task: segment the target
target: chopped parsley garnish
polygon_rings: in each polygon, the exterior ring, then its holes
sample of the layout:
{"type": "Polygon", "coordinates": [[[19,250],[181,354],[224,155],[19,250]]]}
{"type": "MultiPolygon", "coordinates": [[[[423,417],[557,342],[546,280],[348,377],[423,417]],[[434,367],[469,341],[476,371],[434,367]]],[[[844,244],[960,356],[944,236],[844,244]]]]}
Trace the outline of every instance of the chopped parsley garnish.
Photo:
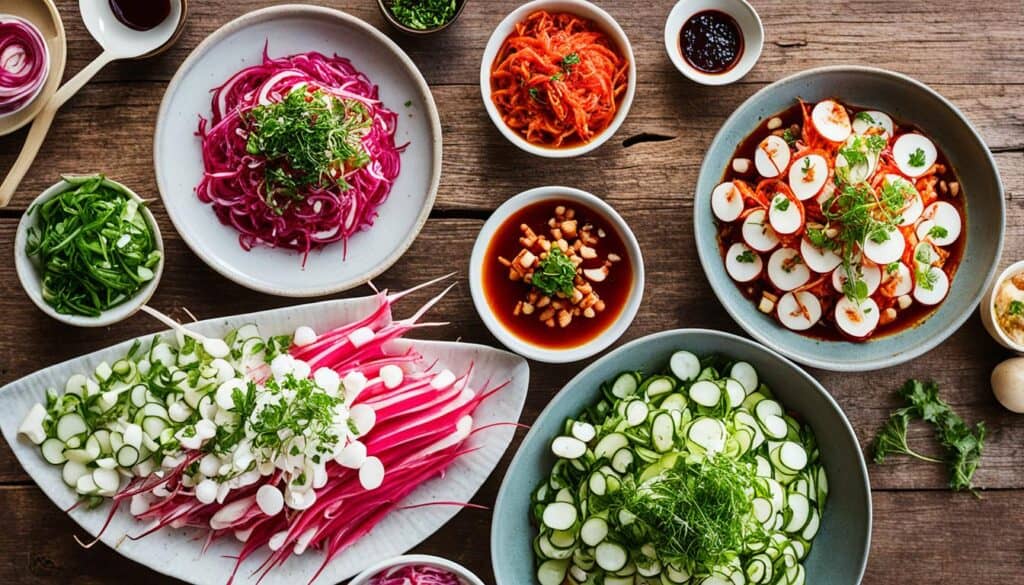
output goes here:
{"type": "Polygon", "coordinates": [[[895,261],[890,263],[886,265],[885,270],[887,274],[892,274],[896,273],[899,269],[900,263],[899,261],[895,261]]]}
{"type": "Polygon", "coordinates": [[[289,200],[302,200],[307,187],[321,189],[337,186],[348,189],[344,176],[348,171],[365,166],[371,160],[361,141],[373,125],[373,120],[368,109],[362,102],[352,99],[340,99],[321,90],[308,91],[307,86],[298,86],[278,102],[257,106],[243,114],[248,129],[247,152],[265,158],[265,188],[267,203],[276,209],[289,200]]]}
{"type": "Polygon", "coordinates": [[[793,146],[796,142],[797,138],[789,127],[782,132],[782,137],[786,142],[789,146],[793,146]]]}
{"type": "Polygon", "coordinates": [[[855,120],[859,120],[872,125],[878,125],[878,122],[866,111],[861,111],[854,116],[855,120]]]}
{"type": "Polygon", "coordinates": [[[1014,300],[1009,303],[1008,314],[1012,316],[1020,316],[1024,315],[1024,302],[1018,300],[1014,300]]]}
{"type": "Polygon", "coordinates": [[[572,296],[576,274],[576,266],[561,249],[556,246],[552,246],[546,258],[542,260],[532,276],[532,284],[546,295],[552,295],[559,292],[567,296],[572,296]]]}
{"type": "Polygon", "coordinates": [[[944,226],[933,225],[927,234],[929,238],[944,238],[948,236],[948,231],[944,226]]]}
{"type": "Polygon", "coordinates": [[[914,167],[921,167],[925,165],[925,153],[923,149],[919,147],[914,152],[910,154],[908,161],[909,164],[914,167]]]}
{"type": "Polygon", "coordinates": [[[535,100],[539,101],[539,91],[536,87],[532,87],[528,89],[528,92],[531,98],[535,100]]]}
{"type": "Polygon", "coordinates": [[[562,79],[562,73],[560,72],[556,72],[555,74],[550,77],[550,82],[554,82],[558,81],[562,79]]]}
{"type": "Polygon", "coordinates": [[[803,163],[800,170],[802,174],[806,177],[813,169],[810,156],[803,158],[803,163]]]}
{"type": "Polygon", "coordinates": [[[789,199],[783,196],[778,196],[774,205],[775,209],[781,211],[785,211],[789,209],[790,203],[789,199]]]}
{"type": "Polygon", "coordinates": [[[561,64],[562,68],[566,70],[567,72],[571,72],[572,66],[580,63],[580,56],[576,53],[570,53],[563,58],[561,64]]]}
{"type": "Polygon", "coordinates": [[[755,260],[755,256],[753,252],[748,249],[737,255],[736,258],[737,261],[743,263],[753,263],[755,260]]]}

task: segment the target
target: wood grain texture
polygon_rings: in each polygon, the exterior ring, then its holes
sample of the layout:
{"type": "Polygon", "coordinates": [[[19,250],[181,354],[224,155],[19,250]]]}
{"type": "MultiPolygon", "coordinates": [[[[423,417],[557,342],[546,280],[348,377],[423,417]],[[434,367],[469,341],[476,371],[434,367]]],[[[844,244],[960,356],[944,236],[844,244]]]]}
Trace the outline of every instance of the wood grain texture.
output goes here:
{"type": "MultiPolygon", "coordinates": [[[[761,61],[742,82],[723,88],[705,88],[686,81],[672,68],[662,44],[662,26],[673,2],[598,1],[622,23],[634,46],[640,75],[634,107],[619,133],[603,147],[584,157],[562,161],[535,159],[510,146],[491,124],[481,106],[477,83],[480,54],[493,26],[517,3],[510,0],[470,2],[459,24],[431,39],[407,39],[386,28],[373,0],[335,0],[318,3],[341,8],[384,30],[403,46],[422,69],[438,102],[445,139],[442,183],[434,213],[410,251],[376,284],[399,289],[457,269],[464,277],[473,240],[487,214],[516,191],[544,184],[568,184],[600,194],[618,209],[637,233],[644,251],[648,285],[643,306],[622,341],[673,327],[706,327],[741,333],[716,300],[699,266],[692,237],[692,191],[704,151],[727,114],[766,83],[810,67],[843,63],[874,65],[911,74],[946,96],[975,124],[993,152],[1005,183],[1008,215],[1004,264],[1019,259],[1024,247],[1024,11],[1021,0],[997,0],[973,10],[958,0],[856,1],[754,0],[766,26],[767,41],[761,61]],[[647,133],[670,139],[624,146],[624,140],[647,133]]],[[[904,366],[862,376],[811,371],[831,391],[849,417],[865,449],[896,401],[891,392],[907,377],[934,378],[941,386],[943,395],[968,421],[985,420],[992,432],[976,480],[986,491],[982,499],[946,492],[942,468],[898,460],[870,468],[875,503],[873,549],[865,584],[1019,583],[1024,570],[1024,420],[998,407],[988,387],[988,372],[1008,354],[989,339],[975,314],[948,342],[904,366]]],[[[33,307],[18,285],[13,262],[13,235],[17,221],[31,199],[64,172],[105,172],[147,196],[159,197],[152,174],[152,131],[166,84],[182,60],[207,35],[233,17],[274,2],[263,0],[193,0],[185,34],[169,52],[149,61],[115,63],[60,111],[51,134],[10,208],[0,210],[0,306],[4,323],[0,340],[0,385],[62,360],[159,328],[141,315],[104,330],[73,330],[54,322],[33,307]]],[[[8,521],[0,536],[0,583],[102,583],[167,581],[100,546],[84,551],[71,539],[75,525],[31,484],[5,444],[0,449],[0,511],[8,521]]],[[[153,206],[165,235],[168,265],[152,305],[185,320],[184,306],[201,318],[280,307],[294,302],[247,291],[211,271],[181,242],[158,203],[153,206]]],[[[461,560],[490,582],[488,512],[465,510],[417,550],[461,560]]],[[[496,344],[476,315],[463,280],[433,313],[452,323],[429,336],[496,344]]],[[[532,364],[532,386],[523,420],[530,423],[560,387],[585,364],[556,366],[532,364]]],[[[69,77],[100,51],[79,21],[75,0],[58,0],[69,36],[69,77]]],[[[10,167],[24,138],[24,131],[0,139],[0,172],[10,167]]],[[[509,455],[474,501],[491,505],[509,455]]],[[[929,445],[929,430],[916,427],[911,439],[929,445]]]]}

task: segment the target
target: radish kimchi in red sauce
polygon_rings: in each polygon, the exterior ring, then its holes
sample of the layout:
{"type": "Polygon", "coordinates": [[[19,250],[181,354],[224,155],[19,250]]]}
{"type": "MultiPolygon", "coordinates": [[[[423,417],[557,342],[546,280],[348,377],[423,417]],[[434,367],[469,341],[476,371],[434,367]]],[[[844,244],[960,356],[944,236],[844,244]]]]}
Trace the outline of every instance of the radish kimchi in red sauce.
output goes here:
{"type": "Polygon", "coordinates": [[[621,315],[633,287],[633,268],[624,240],[613,225],[600,214],[574,200],[551,199],[533,203],[515,212],[500,225],[489,243],[482,270],[483,291],[490,308],[503,327],[523,341],[544,348],[565,349],[584,345],[600,335],[621,315]]]}
{"type": "Polygon", "coordinates": [[[818,104],[798,103],[765,121],[739,145],[711,199],[723,261],[729,275],[749,300],[790,330],[819,339],[861,341],[892,334],[917,325],[929,317],[949,294],[966,244],[966,196],[954,171],[938,145],[923,130],[878,111],[826,99],[818,104]]]}

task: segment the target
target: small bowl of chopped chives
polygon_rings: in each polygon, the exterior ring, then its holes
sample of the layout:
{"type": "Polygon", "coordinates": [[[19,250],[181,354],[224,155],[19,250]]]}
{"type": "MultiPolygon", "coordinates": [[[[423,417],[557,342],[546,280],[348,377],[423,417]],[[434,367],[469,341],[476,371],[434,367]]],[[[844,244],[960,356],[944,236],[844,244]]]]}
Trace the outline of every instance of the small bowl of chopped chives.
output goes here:
{"type": "Polygon", "coordinates": [[[143,199],[123,185],[98,175],[66,176],[39,196],[21,218],[15,238],[16,268],[21,284],[32,301],[44,312],[58,321],[81,327],[98,327],[110,325],[131,316],[152,297],[162,274],[164,251],[159,227],[143,199]]]}
{"type": "Polygon", "coordinates": [[[446,29],[459,18],[468,0],[378,0],[378,6],[385,19],[393,26],[403,33],[416,36],[424,36],[446,29]]]}

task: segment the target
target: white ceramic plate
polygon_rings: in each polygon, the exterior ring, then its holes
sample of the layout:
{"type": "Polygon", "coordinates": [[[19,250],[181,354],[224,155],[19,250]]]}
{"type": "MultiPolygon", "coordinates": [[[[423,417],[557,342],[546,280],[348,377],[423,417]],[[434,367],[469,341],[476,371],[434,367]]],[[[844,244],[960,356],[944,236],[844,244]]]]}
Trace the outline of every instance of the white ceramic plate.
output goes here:
{"type": "Polygon", "coordinates": [[[158,186],[170,218],[187,244],[204,262],[229,279],[254,290],[282,296],[307,297],[333,293],[363,284],[391,266],[409,247],[426,220],[437,192],[441,169],[441,129],[436,107],[426,82],[412,61],[396,44],[368,24],[341,11],[316,6],[286,5],[257,10],[234,20],[213,33],[192,52],[171,81],[160,108],[154,140],[154,159],[158,186]],[[346,257],[344,243],[338,242],[311,253],[303,267],[301,252],[260,247],[247,252],[239,246],[237,230],[221,224],[210,207],[199,201],[194,191],[203,174],[199,137],[195,136],[199,115],[210,117],[211,90],[242,68],[259,63],[265,43],[271,56],[277,57],[312,51],[347,57],[379,87],[383,105],[399,113],[396,144],[410,143],[401,156],[402,169],[387,201],[380,207],[373,227],[350,238],[346,257]]]}
{"type": "MultiPolygon", "coordinates": [[[[140,534],[147,525],[134,520],[125,510],[118,512],[101,540],[122,555],[162,573],[196,584],[225,584],[234,564],[223,556],[237,555],[242,544],[230,538],[218,540],[203,554],[199,531],[164,529],[139,540],[121,539],[125,534],[140,534]]],[[[37,447],[15,433],[22,419],[34,403],[44,401],[47,387],[62,388],[70,374],[92,371],[99,362],[124,356],[133,339],[103,350],[58,364],[25,377],[0,389],[0,430],[25,470],[56,505],[65,510],[76,502],[76,494],[62,482],[59,466],[50,465],[43,459],[37,447]]],[[[470,387],[479,388],[509,380],[509,384],[482,403],[474,413],[475,426],[519,420],[526,395],[529,373],[525,360],[507,352],[483,346],[450,342],[412,341],[413,345],[427,360],[457,372],[471,370],[470,387]]],[[[393,511],[366,536],[335,558],[327,567],[316,583],[335,584],[378,562],[405,552],[441,527],[459,511],[458,507],[445,505],[393,511]]],[[[256,323],[264,335],[292,333],[298,325],[310,325],[319,333],[366,316],[377,306],[372,297],[328,301],[231,317],[213,319],[190,325],[190,329],[212,336],[247,323],[256,323]]],[[[498,426],[474,435],[469,441],[482,448],[460,457],[442,477],[430,480],[407,497],[401,505],[440,501],[468,502],[492,472],[515,435],[512,426],[498,426]]],[[[320,553],[312,550],[291,558],[261,581],[266,585],[306,583],[324,561],[320,553]]],[[[91,534],[96,535],[109,511],[109,503],[92,510],[77,509],[69,515],[91,534]]],[[[266,548],[244,563],[234,581],[241,585],[256,583],[249,575],[266,557],[266,548]]]]}

